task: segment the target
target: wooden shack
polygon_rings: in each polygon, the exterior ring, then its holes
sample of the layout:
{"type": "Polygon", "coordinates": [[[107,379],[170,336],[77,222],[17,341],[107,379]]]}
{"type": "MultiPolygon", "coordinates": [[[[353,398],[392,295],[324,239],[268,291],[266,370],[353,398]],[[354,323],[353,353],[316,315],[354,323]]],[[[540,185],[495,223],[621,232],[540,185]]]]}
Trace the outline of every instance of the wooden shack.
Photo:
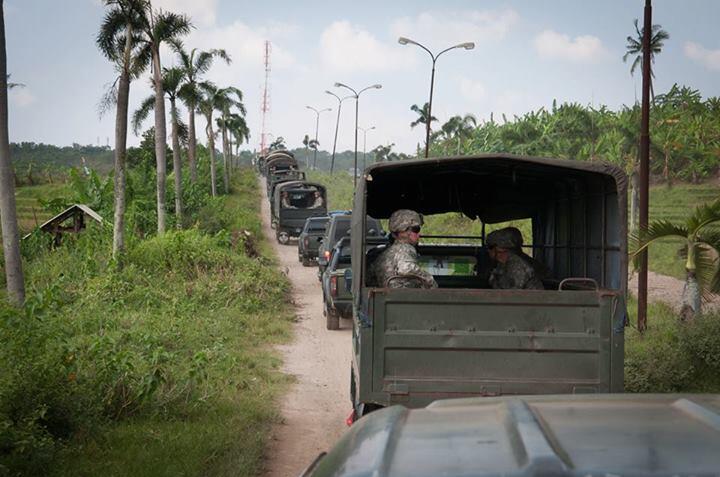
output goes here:
{"type": "MultiPolygon", "coordinates": [[[[86,205],[82,204],[74,204],[55,216],[40,225],[38,229],[43,232],[53,234],[54,238],[53,242],[57,247],[62,241],[62,236],[66,233],[78,233],[85,229],[88,220],[92,220],[99,224],[103,224],[104,220],[98,213],[86,205]]],[[[30,237],[31,233],[22,238],[30,237]]]]}

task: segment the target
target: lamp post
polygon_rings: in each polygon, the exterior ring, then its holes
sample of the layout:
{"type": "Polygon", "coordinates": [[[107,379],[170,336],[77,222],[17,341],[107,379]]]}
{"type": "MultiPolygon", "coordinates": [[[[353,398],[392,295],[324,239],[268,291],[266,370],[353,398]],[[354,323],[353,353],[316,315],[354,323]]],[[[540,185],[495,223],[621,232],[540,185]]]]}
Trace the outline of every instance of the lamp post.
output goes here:
{"type": "Polygon", "coordinates": [[[441,51],[436,55],[423,45],[413,40],[401,36],[397,41],[402,45],[412,44],[419,47],[426,51],[431,56],[432,62],[432,68],[429,100],[426,121],[426,140],[425,157],[429,157],[430,126],[432,115],[432,104],[435,70],[435,65],[438,58],[444,53],[453,49],[462,48],[469,50],[473,49],[476,45],[472,42],[467,42],[458,44],[445,49],[441,51]]]}
{"type": "Polygon", "coordinates": [[[368,128],[361,128],[359,127],[358,129],[362,130],[364,135],[363,150],[363,172],[366,167],[366,141],[367,133],[368,131],[376,129],[375,125],[368,128]]]}
{"type": "Polygon", "coordinates": [[[336,151],[337,138],[338,134],[341,109],[342,102],[347,99],[354,97],[355,96],[346,96],[342,98],[327,89],[325,92],[330,95],[334,96],[338,101],[338,105],[336,125],[335,131],[334,138],[333,148],[331,161],[330,174],[332,174],[334,169],[334,163],[336,151]]]}
{"type": "Polygon", "coordinates": [[[354,189],[356,185],[357,167],[357,155],[358,149],[357,145],[358,139],[358,121],[359,101],[359,97],[361,93],[369,89],[381,89],[383,85],[379,84],[375,84],[364,88],[359,91],[357,91],[349,86],[342,83],[336,82],[334,86],[339,87],[345,88],[351,91],[356,100],[355,128],[354,166],[353,175],[353,183],[354,189]]]}
{"type": "Polygon", "coordinates": [[[319,118],[321,113],[327,111],[331,111],[331,108],[327,108],[319,110],[315,108],[310,106],[306,106],[306,108],[312,110],[316,115],[315,143],[314,152],[313,166],[313,170],[317,169],[316,168],[317,148],[319,144],[318,140],[319,124],[319,118]]]}

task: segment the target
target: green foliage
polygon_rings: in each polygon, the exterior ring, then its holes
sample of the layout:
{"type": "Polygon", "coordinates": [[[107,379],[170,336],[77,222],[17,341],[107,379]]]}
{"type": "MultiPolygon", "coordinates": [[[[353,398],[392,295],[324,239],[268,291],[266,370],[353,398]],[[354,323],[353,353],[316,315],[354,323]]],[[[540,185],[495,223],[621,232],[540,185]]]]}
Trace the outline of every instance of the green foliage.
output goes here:
{"type": "MultiPolygon", "coordinates": [[[[720,392],[720,316],[716,311],[701,315],[686,323],[678,321],[676,312],[666,305],[658,303],[649,305],[648,314],[649,329],[641,335],[635,328],[627,328],[625,340],[625,390],[631,392],[720,392]]],[[[635,322],[636,303],[630,302],[628,306],[631,324],[635,322]]]]}
{"type": "Polygon", "coordinates": [[[21,311],[2,304],[0,313],[0,472],[15,475],[99,475],[140,475],[204,474],[230,455],[249,476],[258,473],[266,429],[273,416],[272,400],[284,380],[278,371],[279,361],[265,345],[288,338],[290,315],[285,305],[289,283],[263,258],[246,257],[243,240],[234,240],[236,230],[260,231],[257,185],[253,173],[245,171],[235,183],[242,195],[219,199],[206,214],[221,213],[222,230],[209,234],[195,228],[128,242],[127,260],[121,270],[109,263],[111,233],[106,228],[91,228],[52,251],[39,245],[25,264],[28,283],[28,303],[21,311]]]}

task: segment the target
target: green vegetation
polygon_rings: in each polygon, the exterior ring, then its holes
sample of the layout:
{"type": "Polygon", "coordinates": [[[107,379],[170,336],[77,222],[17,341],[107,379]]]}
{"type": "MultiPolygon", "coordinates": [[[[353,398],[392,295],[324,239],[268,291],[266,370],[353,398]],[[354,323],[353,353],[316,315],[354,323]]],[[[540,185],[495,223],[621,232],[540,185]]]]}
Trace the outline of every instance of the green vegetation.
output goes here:
{"type": "Polygon", "coordinates": [[[19,230],[21,234],[27,233],[37,226],[41,224],[52,216],[52,212],[45,207],[42,202],[49,197],[56,197],[68,194],[68,187],[66,183],[57,183],[51,184],[48,183],[40,185],[18,187],[16,190],[16,206],[19,230]]]}
{"type": "MultiPolygon", "coordinates": [[[[648,328],[642,335],[633,327],[626,328],[625,341],[625,387],[627,392],[720,392],[720,315],[716,313],[701,315],[688,322],[680,322],[677,318],[677,313],[667,305],[660,303],[651,303],[648,308],[648,328]]],[[[629,323],[636,323],[637,303],[633,299],[628,303],[629,323]]]]}
{"type": "Polygon", "coordinates": [[[68,238],[60,248],[48,250],[38,240],[25,246],[35,248],[26,261],[28,300],[22,311],[2,304],[0,367],[0,473],[31,475],[257,475],[269,425],[274,418],[274,400],[286,381],[278,369],[280,361],[268,345],[288,339],[291,314],[287,299],[287,280],[273,268],[260,241],[259,196],[255,175],[246,169],[233,179],[234,195],[208,200],[193,216],[193,228],[129,242],[126,262],[121,270],[109,263],[111,231],[92,227],[76,238],[68,238]]]}

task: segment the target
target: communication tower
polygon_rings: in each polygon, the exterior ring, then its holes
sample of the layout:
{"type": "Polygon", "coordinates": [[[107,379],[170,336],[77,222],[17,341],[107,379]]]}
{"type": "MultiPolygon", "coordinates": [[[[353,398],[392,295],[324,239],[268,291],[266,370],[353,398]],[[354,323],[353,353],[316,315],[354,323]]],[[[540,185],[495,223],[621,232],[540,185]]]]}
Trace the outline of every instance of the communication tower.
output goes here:
{"type": "Polygon", "coordinates": [[[271,68],[270,64],[271,46],[270,41],[265,41],[264,50],[264,57],[265,75],[261,109],[262,120],[261,127],[261,138],[260,151],[262,155],[266,152],[268,145],[267,140],[268,132],[266,131],[267,117],[270,111],[270,103],[269,80],[271,68]]]}

